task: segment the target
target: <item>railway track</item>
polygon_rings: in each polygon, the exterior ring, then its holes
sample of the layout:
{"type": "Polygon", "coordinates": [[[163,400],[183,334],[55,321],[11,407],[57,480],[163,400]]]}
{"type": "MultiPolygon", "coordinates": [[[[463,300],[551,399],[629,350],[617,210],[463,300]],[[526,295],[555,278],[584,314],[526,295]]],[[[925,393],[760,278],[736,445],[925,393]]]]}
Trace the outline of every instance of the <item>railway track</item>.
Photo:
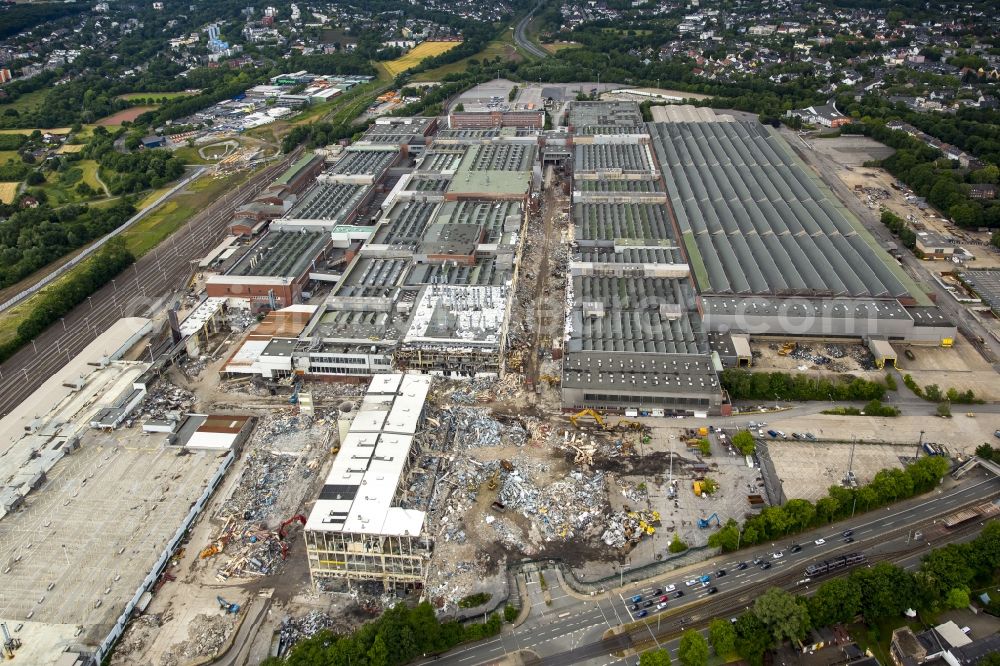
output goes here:
{"type": "Polygon", "coordinates": [[[250,200],[299,157],[303,149],[299,147],[279,162],[265,169],[218,200],[209,208],[193,216],[185,225],[102,288],[47,329],[0,366],[0,417],[6,416],[46,380],[121,317],[138,316],[168,305],[170,294],[186,287],[193,269],[192,261],[200,258],[220,240],[235,208],[250,200]]]}

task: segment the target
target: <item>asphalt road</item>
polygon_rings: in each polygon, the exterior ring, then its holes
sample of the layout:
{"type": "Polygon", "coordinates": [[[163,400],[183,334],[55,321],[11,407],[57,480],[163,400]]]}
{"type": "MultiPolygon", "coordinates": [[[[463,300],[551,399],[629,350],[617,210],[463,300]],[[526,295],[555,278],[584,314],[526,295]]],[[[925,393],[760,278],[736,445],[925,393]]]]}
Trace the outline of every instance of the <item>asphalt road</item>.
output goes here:
{"type": "Polygon", "coordinates": [[[757,595],[773,585],[808,594],[822,579],[810,581],[803,571],[809,564],[850,552],[864,552],[871,561],[892,561],[914,568],[923,553],[946,542],[970,538],[979,527],[976,523],[949,533],[933,522],[963,506],[1000,494],[1000,480],[982,471],[965,476],[953,489],[909,501],[795,537],[706,561],[703,565],[601,593],[587,600],[566,593],[553,570],[543,572],[550,603],[546,605],[539,573],[524,574],[531,611],[525,623],[494,638],[456,650],[429,662],[446,666],[472,666],[494,662],[511,653],[523,650],[536,656],[544,665],[586,664],[590,666],[637,662],[634,656],[624,659],[612,654],[637,643],[676,650],[676,635],[684,628],[696,626],[715,617],[732,617],[752,604],[757,595]],[[670,599],[666,609],[647,618],[648,624],[610,638],[605,637],[610,630],[633,621],[629,597],[638,594],[648,600],[655,589],[670,585],[685,591],[684,597],[670,599]],[[686,581],[707,573],[719,593],[708,595],[707,587],[687,586],[686,581]],[[752,562],[755,557],[765,558],[773,565],[766,571],[752,565],[742,572],[736,568],[741,561],[752,562]],[[854,543],[844,543],[840,534],[847,529],[853,530],[854,543]],[[911,541],[913,530],[924,530],[924,542],[911,541]],[[794,554],[788,550],[792,543],[801,544],[802,550],[794,554]],[[724,577],[717,577],[719,568],[728,571],[724,577]],[[816,545],[816,539],[824,539],[826,544],[816,545]],[[776,560],[772,553],[783,552],[776,560]]]}
{"type": "Polygon", "coordinates": [[[219,199],[210,207],[190,219],[187,224],[123,272],[114,280],[54,324],[0,366],[0,417],[5,416],[25,399],[57,369],[78,353],[119,318],[127,316],[147,316],[169,304],[169,295],[185,288],[192,272],[191,262],[202,257],[221,240],[234,209],[254,196],[265,187],[295,160],[300,151],[295,151],[280,162],[270,166],[219,199]]]}
{"type": "Polygon", "coordinates": [[[526,28],[537,10],[541,7],[541,2],[526,15],[517,23],[514,32],[515,44],[531,55],[538,58],[545,58],[549,56],[548,52],[543,49],[529,39],[526,34],[526,28]]]}

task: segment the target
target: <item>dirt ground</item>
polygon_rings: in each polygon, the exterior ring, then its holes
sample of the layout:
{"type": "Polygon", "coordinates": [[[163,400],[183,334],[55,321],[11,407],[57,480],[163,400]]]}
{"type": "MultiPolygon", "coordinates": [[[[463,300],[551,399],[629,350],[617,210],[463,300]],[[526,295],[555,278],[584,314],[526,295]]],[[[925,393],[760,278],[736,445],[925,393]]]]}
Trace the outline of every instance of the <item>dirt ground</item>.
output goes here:
{"type": "MultiPolygon", "coordinates": [[[[902,468],[901,458],[913,458],[917,446],[903,446],[872,444],[860,444],[854,448],[853,466],[850,467],[852,445],[817,442],[801,442],[785,440],[768,442],[768,450],[787,498],[801,498],[815,501],[824,496],[830,486],[839,484],[851,468],[861,484],[869,482],[880,469],[902,468]]],[[[826,434],[831,433],[833,424],[827,424],[826,434]]],[[[815,429],[817,436],[822,437],[821,429],[815,429]]],[[[884,421],[887,419],[872,419],[876,421],[884,421]]]]}

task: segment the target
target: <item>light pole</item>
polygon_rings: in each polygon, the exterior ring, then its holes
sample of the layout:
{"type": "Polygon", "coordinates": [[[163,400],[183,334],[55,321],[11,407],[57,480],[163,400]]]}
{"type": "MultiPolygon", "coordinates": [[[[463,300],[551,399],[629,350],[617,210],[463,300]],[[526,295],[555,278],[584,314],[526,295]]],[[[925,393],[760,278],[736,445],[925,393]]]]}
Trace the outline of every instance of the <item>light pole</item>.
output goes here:
{"type": "Polygon", "coordinates": [[[919,437],[916,452],[916,458],[919,458],[922,447],[922,442],[925,431],[921,430],[919,433],[919,437]]]}
{"type": "Polygon", "coordinates": [[[67,329],[64,317],[60,317],[64,330],[64,332],[67,332],[67,329]]]}

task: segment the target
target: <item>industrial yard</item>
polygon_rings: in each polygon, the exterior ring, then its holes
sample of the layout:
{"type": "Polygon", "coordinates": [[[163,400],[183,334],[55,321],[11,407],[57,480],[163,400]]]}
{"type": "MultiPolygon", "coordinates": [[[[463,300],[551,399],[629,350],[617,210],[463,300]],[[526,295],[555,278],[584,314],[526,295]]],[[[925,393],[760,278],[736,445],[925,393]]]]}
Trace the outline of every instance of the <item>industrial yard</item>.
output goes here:
{"type": "MultiPolygon", "coordinates": [[[[66,649],[119,664],[176,666],[226,653],[261,659],[326,626],[347,630],[398,602],[427,599],[444,618],[480,617],[521,598],[512,566],[523,560],[560,562],[569,586],[584,594],[618,585],[625,569],[662,573],[712,554],[707,538],[730,519],[739,522],[789,498],[816,499],[851,473],[859,483],[911,461],[924,441],[961,460],[998,426],[994,412],[931,420],[933,406],[902,390],[886,398],[905,412],[893,419],[823,415],[834,404],[733,400],[721,384],[724,370],[779,371],[810,378],[852,376],[882,382],[889,373],[998,400],[995,372],[924,289],[800,162],[778,131],[706,109],[678,106],[646,124],[635,101],[567,103],[563,131],[542,136],[523,110],[467,106],[460,117],[379,119],[351,144],[306,153],[233,215],[227,237],[193,266],[173,308],[150,319],[127,319],[35,394],[47,417],[23,408],[2,425],[16,440],[4,465],[2,534],[6,587],[0,609],[38,662],[66,649]],[[752,420],[759,453],[744,456],[730,442],[752,420]]],[[[863,142],[840,153],[877,150],[863,142]]],[[[542,88],[519,93],[542,101],[542,88]]]]}

